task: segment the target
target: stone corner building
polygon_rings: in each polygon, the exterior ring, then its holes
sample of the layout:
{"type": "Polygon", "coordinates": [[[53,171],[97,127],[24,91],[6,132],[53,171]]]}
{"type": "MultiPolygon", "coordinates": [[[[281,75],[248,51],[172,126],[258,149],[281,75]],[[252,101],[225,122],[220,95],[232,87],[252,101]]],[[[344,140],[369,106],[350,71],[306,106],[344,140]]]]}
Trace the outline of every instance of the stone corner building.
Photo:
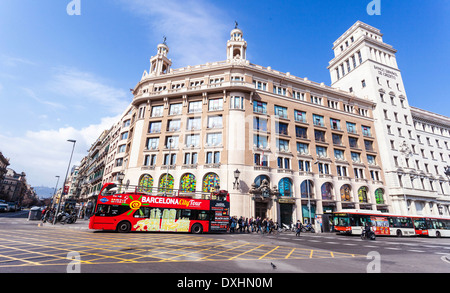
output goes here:
{"type": "MultiPolygon", "coordinates": [[[[372,86],[378,79],[367,77],[361,81],[360,75],[351,73],[352,68],[381,67],[388,74],[401,79],[396,69],[395,50],[378,39],[376,45],[388,51],[375,63],[376,54],[365,46],[371,42],[363,29],[374,34],[377,30],[358,21],[354,26],[336,41],[334,47],[336,58],[331,61],[332,87],[255,64],[247,60],[247,43],[240,28],[233,29],[226,44],[226,60],[174,69],[169,58],[169,48],[165,42],[157,46],[157,54],[150,59],[150,70],[144,72],[141,79],[133,90],[134,99],[119,121],[111,128],[102,143],[106,150],[95,165],[102,168],[102,183],[118,181],[118,174],[124,174],[123,183],[151,187],[156,192],[159,187],[167,187],[179,193],[199,192],[208,193],[220,189],[229,190],[231,198],[231,215],[250,217],[267,217],[284,224],[322,219],[326,230],[330,212],[346,209],[362,209],[385,212],[397,212],[396,207],[400,207],[397,190],[387,183],[397,178],[384,164],[392,165],[391,146],[384,127],[381,93],[390,104],[390,88],[372,86]],[[357,86],[370,88],[370,92],[361,91],[357,86]],[[388,63],[389,68],[381,64],[381,60],[388,63]],[[393,198],[389,195],[392,189],[395,193],[393,198]]],[[[409,126],[403,130],[403,135],[415,135],[412,115],[399,107],[398,116],[403,119],[407,115],[409,126]]],[[[397,105],[407,107],[406,95],[396,91],[404,85],[397,81],[390,84],[395,94],[397,105]]],[[[448,198],[448,179],[444,183],[442,198],[448,198]]],[[[448,158],[448,145],[442,142],[444,160],[448,158]]],[[[448,141],[448,123],[444,135],[448,141]]],[[[394,139],[395,148],[400,148],[398,141],[394,139]]],[[[416,145],[415,152],[420,152],[420,146],[416,145]]],[[[87,166],[95,164],[88,161],[87,166]]]]}

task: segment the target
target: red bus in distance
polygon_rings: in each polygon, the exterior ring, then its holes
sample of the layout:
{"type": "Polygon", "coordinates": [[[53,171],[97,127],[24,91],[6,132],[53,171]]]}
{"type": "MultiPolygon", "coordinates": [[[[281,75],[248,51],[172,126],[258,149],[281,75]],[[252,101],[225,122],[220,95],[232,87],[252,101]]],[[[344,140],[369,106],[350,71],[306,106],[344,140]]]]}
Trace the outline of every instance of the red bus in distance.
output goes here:
{"type": "Polygon", "coordinates": [[[102,188],[98,197],[94,214],[90,219],[89,228],[95,230],[105,230],[122,232],[139,231],[184,232],[198,233],[207,232],[226,232],[228,228],[230,203],[228,192],[223,190],[209,194],[203,193],[182,193],[171,189],[169,194],[160,188],[153,188],[134,186],[122,186],[107,182],[102,188]]]}

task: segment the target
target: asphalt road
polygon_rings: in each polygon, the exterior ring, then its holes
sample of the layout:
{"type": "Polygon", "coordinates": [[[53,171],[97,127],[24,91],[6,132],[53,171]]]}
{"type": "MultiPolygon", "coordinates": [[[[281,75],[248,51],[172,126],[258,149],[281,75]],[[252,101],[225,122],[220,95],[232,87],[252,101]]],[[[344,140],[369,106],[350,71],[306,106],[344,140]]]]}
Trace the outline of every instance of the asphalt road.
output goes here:
{"type": "Polygon", "coordinates": [[[136,233],[122,234],[87,230],[87,221],[80,220],[72,225],[43,225],[39,222],[27,220],[25,211],[21,216],[15,217],[11,214],[0,214],[0,273],[63,273],[70,272],[93,273],[218,273],[246,273],[259,274],[288,273],[365,273],[370,272],[393,273],[450,273],[450,238],[404,238],[378,237],[376,241],[362,240],[358,237],[337,235],[328,233],[318,234],[304,233],[299,237],[289,232],[275,235],[245,234],[209,234],[201,235],[166,233],[136,233]]]}

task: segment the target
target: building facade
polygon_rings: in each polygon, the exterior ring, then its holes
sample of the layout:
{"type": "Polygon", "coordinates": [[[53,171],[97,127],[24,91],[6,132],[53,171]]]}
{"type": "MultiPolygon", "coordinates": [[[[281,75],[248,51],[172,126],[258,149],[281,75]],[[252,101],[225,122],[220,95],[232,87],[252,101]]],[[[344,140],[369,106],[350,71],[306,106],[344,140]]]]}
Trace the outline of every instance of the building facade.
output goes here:
{"type": "Polygon", "coordinates": [[[362,22],[358,21],[332,44],[335,56],[330,62],[328,67],[333,87],[348,91],[376,103],[373,113],[380,154],[383,158],[383,167],[389,194],[394,212],[402,214],[412,214],[449,215],[450,198],[449,181],[445,174],[445,163],[449,158],[450,137],[449,126],[449,118],[426,111],[411,107],[408,102],[406,91],[396,59],[396,50],[383,41],[383,36],[379,30],[362,22]]]}
{"type": "Polygon", "coordinates": [[[186,194],[193,191],[207,193],[220,189],[229,190],[231,197],[231,214],[246,217],[267,217],[286,224],[299,220],[307,221],[325,213],[348,208],[387,211],[391,209],[388,194],[384,184],[384,176],[372,111],[375,106],[373,101],[357,97],[353,94],[302,78],[250,63],[246,58],[247,44],[240,29],[232,29],[227,46],[227,60],[172,70],[168,44],[158,44],[157,55],[150,59],[150,71],[145,72],[133,91],[134,96],[128,125],[120,130],[118,148],[123,151],[120,158],[115,158],[116,164],[122,164],[126,182],[151,188],[169,187],[186,194]],[[259,192],[263,183],[268,187],[269,192],[259,192]],[[235,178],[235,170],[239,170],[239,178],[235,178]]]}

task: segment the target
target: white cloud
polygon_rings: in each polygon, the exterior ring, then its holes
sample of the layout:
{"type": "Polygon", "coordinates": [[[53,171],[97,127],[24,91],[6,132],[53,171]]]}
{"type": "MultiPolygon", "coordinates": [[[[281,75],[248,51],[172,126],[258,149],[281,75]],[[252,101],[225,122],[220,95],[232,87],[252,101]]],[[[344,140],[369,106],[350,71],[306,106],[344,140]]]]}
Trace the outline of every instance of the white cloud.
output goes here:
{"type": "Polygon", "coordinates": [[[87,153],[87,151],[103,131],[108,129],[119,120],[120,116],[108,117],[101,119],[100,123],[90,125],[81,129],[76,129],[72,127],[65,127],[54,130],[28,131],[24,136],[20,137],[8,136],[0,134],[0,149],[6,157],[10,158],[11,168],[18,172],[25,172],[27,175],[27,181],[34,186],[43,185],[51,187],[57,174],[63,179],[66,173],[72,148],[72,144],[66,140],[71,139],[76,139],[76,144],[71,166],[78,164],[87,153]]]}
{"type": "Polygon", "coordinates": [[[67,108],[63,105],[59,103],[52,102],[47,100],[44,100],[38,97],[36,93],[31,89],[27,88],[23,88],[23,89],[27,95],[39,103],[45,105],[49,106],[53,108],[60,109],[64,109],[67,108]]]}
{"type": "Polygon", "coordinates": [[[174,62],[177,68],[189,65],[196,65],[226,59],[226,50],[224,38],[232,28],[233,23],[226,23],[227,17],[209,1],[199,0],[173,1],[174,0],[154,0],[150,1],[142,0],[124,0],[123,2],[132,12],[142,16],[148,21],[149,26],[152,36],[152,43],[156,37],[158,42],[162,42],[163,35],[167,36],[167,42],[170,51],[169,56],[174,62]]]}
{"type": "Polygon", "coordinates": [[[129,104],[132,98],[128,98],[127,93],[124,89],[121,89],[108,85],[108,82],[91,73],[79,71],[79,70],[71,68],[58,68],[48,84],[48,88],[50,91],[62,96],[70,98],[75,101],[75,106],[89,106],[89,104],[108,109],[110,113],[115,114],[121,113],[129,104]]]}

